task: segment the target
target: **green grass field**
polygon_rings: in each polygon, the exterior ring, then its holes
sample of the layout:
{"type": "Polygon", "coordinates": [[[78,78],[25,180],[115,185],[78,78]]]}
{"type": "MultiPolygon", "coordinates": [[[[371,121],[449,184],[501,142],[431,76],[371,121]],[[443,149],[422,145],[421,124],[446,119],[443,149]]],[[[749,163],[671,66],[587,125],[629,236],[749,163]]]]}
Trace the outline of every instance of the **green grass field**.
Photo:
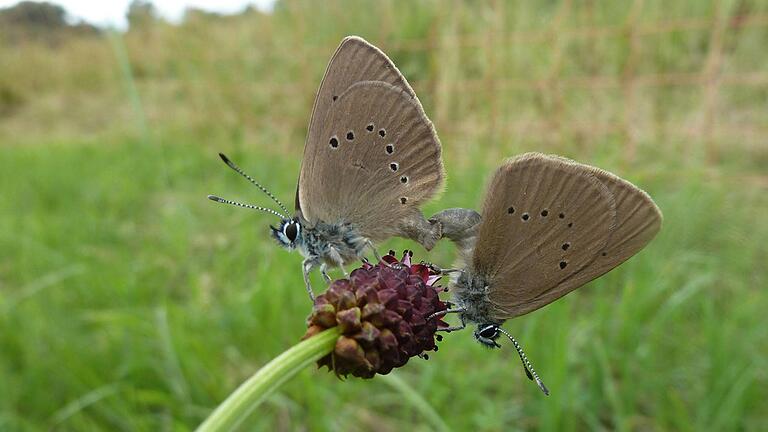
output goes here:
{"type": "MultiPolygon", "coordinates": [[[[246,377],[301,338],[310,308],[302,283],[299,255],[280,250],[268,236],[269,216],[217,205],[204,198],[209,192],[262,204],[267,198],[223,166],[215,153],[224,151],[287,202],[292,201],[312,98],[329,56],[343,35],[360,34],[387,50],[416,88],[443,141],[448,180],[446,192],[424,209],[427,215],[449,206],[478,207],[489,174],[501,158],[525,151],[557,152],[613,171],[647,189],[665,214],[664,228],[650,246],[616,270],[550,306],[504,325],[518,339],[553,394],[546,398],[525,377],[514,349],[485,350],[466,332],[450,333],[427,362],[417,358],[391,376],[341,381],[325,371],[305,370],[248,418],[242,430],[476,430],[765,430],[768,426],[768,294],[768,196],[765,179],[768,162],[768,85],[724,86],[718,90],[714,128],[707,133],[706,87],[693,85],[643,87],[626,93],[627,85],[580,88],[495,87],[495,79],[568,81],[583,76],[621,77],[627,71],[629,41],[623,35],[586,40],[572,35],[526,42],[503,38],[493,31],[547,31],[557,19],[561,30],[628,24],[624,7],[578,2],[564,12],[561,2],[489,5],[456,1],[449,9],[436,2],[333,2],[325,6],[307,2],[280,3],[273,15],[252,14],[230,18],[198,17],[180,28],[161,23],[120,36],[74,40],[58,47],[0,45],[0,80],[0,430],[191,430],[246,377]],[[625,130],[597,131],[599,124],[622,124],[628,118],[636,130],[630,149],[625,130]],[[402,47],[431,39],[431,49],[414,51],[402,47]],[[455,42],[474,38],[487,42],[470,48],[455,42]]],[[[637,75],[700,72],[710,59],[711,29],[646,35],[631,64],[637,75]]],[[[723,74],[768,71],[768,27],[742,27],[724,33],[720,67],[723,74]]],[[[759,15],[768,12],[767,2],[723,2],[718,10],[705,2],[646,1],[631,26],[693,17],[759,15]]],[[[417,258],[451,264],[455,252],[447,241],[429,254],[405,240],[391,240],[380,250],[414,248],[417,258]]]]}

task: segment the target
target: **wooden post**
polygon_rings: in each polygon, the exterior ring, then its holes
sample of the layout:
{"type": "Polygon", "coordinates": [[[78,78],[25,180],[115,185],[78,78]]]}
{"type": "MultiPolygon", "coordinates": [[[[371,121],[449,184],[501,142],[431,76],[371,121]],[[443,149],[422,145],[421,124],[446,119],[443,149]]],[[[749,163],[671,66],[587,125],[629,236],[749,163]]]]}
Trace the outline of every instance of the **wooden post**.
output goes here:
{"type": "MultiPolygon", "coordinates": [[[[554,19],[549,30],[552,47],[552,61],[546,82],[546,88],[541,90],[548,96],[549,102],[549,118],[545,121],[552,133],[557,144],[562,144],[564,138],[563,129],[563,124],[564,110],[562,93],[564,88],[560,83],[564,41],[567,33],[560,31],[563,25],[570,13],[572,0],[564,0],[560,9],[554,19]]],[[[550,133],[550,131],[545,131],[545,133],[550,133]]]]}
{"type": "Polygon", "coordinates": [[[624,162],[630,164],[635,160],[637,152],[638,132],[637,104],[638,104],[636,80],[636,71],[640,48],[641,39],[637,27],[637,21],[643,6],[643,0],[634,0],[625,24],[625,29],[629,47],[627,62],[622,73],[622,91],[624,98],[624,118],[623,127],[625,143],[625,155],[624,162]]]}
{"type": "Polygon", "coordinates": [[[717,110],[721,80],[721,73],[723,41],[729,13],[725,12],[721,0],[714,0],[713,11],[708,55],[702,72],[703,108],[702,123],[700,129],[700,135],[705,147],[707,161],[713,164],[719,162],[719,150],[717,141],[715,136],[717,127],[717,110]]]}

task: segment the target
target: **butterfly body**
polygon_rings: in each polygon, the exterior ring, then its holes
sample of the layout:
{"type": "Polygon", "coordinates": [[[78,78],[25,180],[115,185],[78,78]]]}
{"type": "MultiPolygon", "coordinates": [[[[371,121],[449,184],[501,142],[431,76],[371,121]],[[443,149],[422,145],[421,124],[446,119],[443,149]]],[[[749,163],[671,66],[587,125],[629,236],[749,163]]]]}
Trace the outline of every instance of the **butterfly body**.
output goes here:
{"type": "Polygon", "coordinates": [[[481,216],[456,217],[446,236],[457,244],[466,264],[462,270],[449,270],[460,274],[451,285],[453,299],[451,308],[442,313],[457,313],[462,324],[444,330],[461,330],[469,323],[478,324],[473,335],[482,344],[489,347],[501,347],[495,340],[502,334],[507,336],[515,346],[529,376],[547,393],[516,340],[501,327],[506,320],[532,312],[558,299],[618,266],[648,244],[660,229],[662,217],[658,208],[647,194],[627,181],[603,170],[553,155],[529,153],[506,161],[497,171],[489,184],[481,216]]]}
{"type": "Polygon", "coordinates": [[[307,274],[317,266],[327,279],[327,267],[340,267],[352,261],[365,259],[365,252],[372,251],[378,257],[374,245],[395,236],[416,240],[429,251],[443,235],[441,220],[427,220],[419,208],[441,191],[445,176],[441,156],[442,149],[434,128],[410,85],[388,57],[380,50],[361,38],[352,36],[343,40],[332,57],[316,95],[307,133],[295,197],[295,210],[292,214],[264,188],[222,155],[228,166],[247,178],[280,205],[282,212],[238,203],[214,196],[208,197],[215,201],[256,209],[277,215],[281,219],[280,226],[272,228],[272,235],[283,247],[300,252],[305,258],[301,265],[309,298],[314,298],[307,274]]]}
{"type": "Polygon", "coordinates": [[[469,322],[479,324],[500,324],[504,321],[492,319],[492,305],[489,296],[489,286],[487,281],[482,275],[468,271],[462,271],[452,286],[453,299],[452,303],[458,308],[462,309],[461,318],[463,322],[469,322]]]}
{"type": "Polygon", "coordinates": [[[359,260],[371,243],[366,237],[362,236],[352,224],[346,223],[337,223],[331,224],[320,222],[311,227],[299,218],[282,221],[279,227],[272,227],[272,234],[279,244],[289,250],[297,250],[313,267],[322,265],[331,266],[338,266],[359,260]]]}

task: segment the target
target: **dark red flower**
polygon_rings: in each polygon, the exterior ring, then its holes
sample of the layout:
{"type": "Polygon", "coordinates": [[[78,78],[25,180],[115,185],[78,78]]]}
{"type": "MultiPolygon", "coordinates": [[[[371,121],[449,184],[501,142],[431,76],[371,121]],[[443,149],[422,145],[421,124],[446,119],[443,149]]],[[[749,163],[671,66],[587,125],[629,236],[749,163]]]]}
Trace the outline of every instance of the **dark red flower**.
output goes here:
{"type": "Polygon", "coordinates": [[[304,340],[328,328],[339,326],[341,333],[332,352],[318,361],[318,366],[326,366],[341,376],[351,375],[364,378],[372,378],[376,373],[387,374],[393,369],[404,365],[412,357],[436,350],[435,335],[437,328],[448,325],[439,318],[427,319],[431,314],[447,308],[438,295],[442,289],[434,286],[439,277],[427,265],[411,263],[411,253],[406,251],[402,260],[397,260],[392,252],[382,258],[382,262],[375,265],[365,263],[350,274],[349,278],[334,281],[326,292],[316,298],[312,313],[308,319],[308,327],[304,340]]]}

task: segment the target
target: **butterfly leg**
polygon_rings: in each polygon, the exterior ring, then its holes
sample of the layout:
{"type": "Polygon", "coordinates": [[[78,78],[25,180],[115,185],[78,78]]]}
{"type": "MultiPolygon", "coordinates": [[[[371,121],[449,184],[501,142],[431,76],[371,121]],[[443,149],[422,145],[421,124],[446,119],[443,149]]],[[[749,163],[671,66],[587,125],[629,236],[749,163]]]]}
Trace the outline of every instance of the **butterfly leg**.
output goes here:
{"type": "Polygon", "coordinates": [[[335,248],[331,246],[329,249],[329,253],[328,254],[331,260],[340,268],[342,272],[345,277],[349,275],[343,266],[344,262],[342,258],[340,253],[335,248]]]}
{"type": "Polygon", "coordinates": [[[459,313],[466,312],[466,309],[462,307],[458,307],[460,308],[451,308],[436,312],[430,315],[427,319],[427,320],[432,319],[439,316],[443,316],[452,313],[459,313]]]}
{"type": "Polygon", "coordinates": [[[310,282],[309,273],[315,265],[315,261],[311,258],[306,258],[302,263],[302,268],[305,285],[307,291],[311,300],[314,304],[315,296],[310,282]]]}
{"type": "Polygon", "coordinates": [[[320,266],[320,270],[322,275],[324,279],[327,283],[330,283],[332,279],[331,278],[328,274],[327,271],[327,265],[326,263],[322,263],[320,266]]]}
{"type": "Polygon", "coordinates": [[[438,328],[437,331],[452,332],[452,331],[461,330],[466,327],[465,319],[463,313],[463,312],[467,312],[465,308],[450,308],[445,310],[434,313],[427,318],[429,320],[438,317],[443,316],[450,313],[461,313],[459,314],[461,324],[457,326],[452,326],[444,328],[438,328]]]}
{"type": "MultiPolygon", "coordinates": [[[[373,243],[369,240],[367,240],[366,245],[366,247],[370,248],[372,251],[375,257],[377,264],[381,263],[382,264],[386,266],[386,267],[393,268],[393,265],[390,263],[382,260],[382,258],[375,247],[373,243]]],[[[395,256],[395,252],[394,251],[390,251],[389,255],[395,256]]]]}
{"type": "Polygon", "coordinates": [[[432,263],[425,262],[422,264],[424,264],[430,268],[430,270],[438,274],[443,275],[447,275],[453,273],[462,272],[465,270],[463,269],[456,268],[452,269],[443,269],[436,265],[432,263]]]}
{"type": "Polygon", "coordinates": [[[366,240],[366,247],[370,248],[376,259],[377,264],[378,263],[382,262],[382,259],[374,245],[370,240],[366,240]]]}
{"type": "Polygon", "coordinates": [[[456,326],[452,326],[444,328],[438,328],[437,331],[447,332],[449,333],[453,331],[463,330],[466,326],[465,319],[464,321],[463,315],[460,315],[461,324],[456,326]]]}

